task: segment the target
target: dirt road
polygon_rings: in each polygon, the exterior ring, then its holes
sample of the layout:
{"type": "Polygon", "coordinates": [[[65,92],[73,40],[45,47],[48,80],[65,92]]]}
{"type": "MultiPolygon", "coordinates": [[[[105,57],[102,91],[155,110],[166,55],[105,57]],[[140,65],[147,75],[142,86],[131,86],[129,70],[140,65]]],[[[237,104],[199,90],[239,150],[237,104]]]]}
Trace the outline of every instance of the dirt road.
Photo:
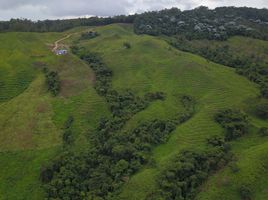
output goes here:
{"type": "Polygon", "coordinates": [[[59,45],[60,42],[67,39],[73,35],[74,34],[76,33],[71,33],[73,34],[70,34],[54,42],[54,46],[52,50],[54,52],[58,49],[59,45]]]}
{"type": "Polygon", "coordinates": [[[54,52],[58,49],[59,45],[59,43],[71,37],[72,35],[81,34],[81,33],[91,31],[91,29],[87,30],[82,31],[69,34],[62,38],[54,42],[54,46],[52,50],[54,52]]]}

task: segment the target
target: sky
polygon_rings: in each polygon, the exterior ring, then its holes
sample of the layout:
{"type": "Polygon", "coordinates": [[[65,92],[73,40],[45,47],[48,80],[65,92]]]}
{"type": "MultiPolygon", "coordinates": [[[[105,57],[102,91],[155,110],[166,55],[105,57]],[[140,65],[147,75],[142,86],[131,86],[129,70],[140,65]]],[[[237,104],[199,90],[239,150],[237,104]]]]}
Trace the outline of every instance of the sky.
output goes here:
{"type": "Polygon", "coordinates": [[[60,19],[95,16],[111,16],[125,14],[131,14],[145,12],[143,11],[160,10],[166,8],[177,7],[182,10],[191,9],[202,5],[211,8],[222,6],[233,6],[244,7],[242,6],[261,8],[268,8],[268,0],[0,0],[0,20],[8,20],[12,18],[25,18],[33,20],[56,19],[60,19]]]}

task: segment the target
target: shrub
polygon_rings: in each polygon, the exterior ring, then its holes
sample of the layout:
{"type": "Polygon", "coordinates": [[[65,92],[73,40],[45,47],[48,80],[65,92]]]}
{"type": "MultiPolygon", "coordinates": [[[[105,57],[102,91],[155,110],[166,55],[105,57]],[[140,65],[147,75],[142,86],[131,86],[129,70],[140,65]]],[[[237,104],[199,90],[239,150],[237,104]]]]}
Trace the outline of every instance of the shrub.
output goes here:
{"type": "Polygon", "coordinates": [[[54,71],[49,71],[44,69],[44,71],[46,74],[46,83],[48,87],[48,90],[54,95],[52,96],[57,96],[59,94],[60,90],[60,81],[58,73],[54,71]]]}
{"type": "Polygon", "coordinates": [[[214,146],[214,147],[218,146],[222,146],[226,143],[225,142],[224,138],[223,138],[219,136],[213,136],[209,138],[208,137],[207,142],[208,144],[214,146]]]}
{"type": "Polygon", "coordinates": [[[165,94],[162,92],[157,92],[153,93],[147,93],[145,97],[147,97],[145,98],[151,101],[154,100],[164,100],[165,98],[165,94]]]}
{"type": "Polygon", "coordinates": [[[249,124],[248,121],[247,115],[244,114],[238,110],[227,109],[222,111],[221,111],[216,114],[215,117],[216,122],[218,122],[224,129],[225,127],[225,139],[228,141],[238,138],[247,133],[249,124]]]}
{"type": "Polygon", "coordinates": [[[92,39],[98,37],[100,34],[98,32],[92,31],[87,31],[89,32],[82,33],[80,38],[81,40],[92,39]]]}
{"type": "Polygon", "coordinates": [[[183,95],[181,98],[181,102],[183,105],[187,113],[193,114],[195,111],[195,103],[196,105],[195,99],[191,96],[187,95],[183,95]]]}
{"type": "Polygon", "coordinates": [[[268,84],[264,84],[266,85],[261,86],[261,96],[264,98],[268,99],[268,84]]]}
{"type": "Polygon", "coordinates": [[[268,104],[266,101],[265,103],[261,103],[256,106],[255,111],[256,115],[261,118],[264,119],[268,119],[268,104]]]}
{"type": "Polygon", "coordinates": [[[69,116],[64,125],[65,130],[66,129],[70,128],[74,121],[74,120],[73,116],[69,116]]]}
{"type": "Polygon", "coordinates": [[[53,169],[45,167],[42,167],[41,170],[40,174],[40,178],[43,183],[47,183],[51,181],[53,177],[53,169]]]}
{"type": "Polygon", "coordinates": [[[240,169],[239,168],[237,164],[235,163],[237,162],[232,162],[232,164],[231,162],[229,166],[232,172],[235,173],[239,172],[240,169]]]}
{"type": "Polygon", "coordinates": [[[131,44],[128,42],[124,42],[123,46],[127,49],[130,49],[131,48],[131,44]]]}
{"type": "Polygon", "coordinates": [[[72,144],[74,140],[72,131],[70,130],[65,130],[63,134],[63,140],[64,144],[68,144],[68,145],[72,144]]]}
{"type": "Polygon", "coordinates": [[[261,136],[268,136],[268,128],[267,127],[263,127],[259,129],[258,134],[261,136]]]}
{"type": "Polygon", "coordinates": [[[242,200],[251,200],[252,198],[252,193],[249,187],[244,185],[242,185],[239,189],[239,193],[242,200]]]}

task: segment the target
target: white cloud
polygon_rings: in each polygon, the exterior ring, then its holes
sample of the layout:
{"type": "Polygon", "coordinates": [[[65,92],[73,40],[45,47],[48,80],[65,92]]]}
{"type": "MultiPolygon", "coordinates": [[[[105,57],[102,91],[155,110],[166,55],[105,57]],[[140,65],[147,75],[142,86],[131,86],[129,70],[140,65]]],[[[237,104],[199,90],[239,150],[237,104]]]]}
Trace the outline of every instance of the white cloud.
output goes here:
{"type": "Polygon", "coordinates": [[[69,16],[76,17],[89,15],[108,16],[123,14],[138,13],[153,10],[159,10],[164,8],[177,7],[183,10],[193,8],[202,5],[212,8],[220,6],[243,6],[263,8],[264,7],[268,8],[268,1],[266,0],[193,0],[56,0],[0,0],[0,20],[7,20],[11,18],[28,18],[36,20],[37,19],[46,19],[65,18],[69,16]]]}
{"type": "Polygon", "coordinates": [[[264,8],[268,8],[268,1],[266,0],[191,0],[200,6],[201,5],[205,5],[211,8],[213,8],[223,6],[232,6],[241,7],[245,6],[249,7],[264,8]]]}

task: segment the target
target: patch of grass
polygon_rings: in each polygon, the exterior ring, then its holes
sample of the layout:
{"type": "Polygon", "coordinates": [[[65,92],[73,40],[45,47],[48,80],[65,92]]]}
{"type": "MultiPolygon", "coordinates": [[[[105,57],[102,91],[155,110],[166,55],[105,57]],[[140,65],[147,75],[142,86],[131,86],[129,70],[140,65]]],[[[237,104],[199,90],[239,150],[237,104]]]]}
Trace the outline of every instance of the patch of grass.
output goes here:
{"type": "Polygon", "coordinates": [[[55,114],[53,117],[53,120],[57,127],[62,128],[64,123],[71,114],[74,118],[74,121],[72,129],[74,132],[74,136],[76,139],[77,148],[81,148],[85,146],[89,145],[88,140],[88,136],[90,136],[90,132],[95,130],[98,124],[100,118],[109,115],[108,108],[104,99],[97,95],[97,94],[93,87],[84,90],[81,94],[71,97],[67,99],[56,99],[53,103],[53,107],[55,114]]]}
{"type": "Polygon", "coordinates": [[[43,165],[50,161],[49,160],[57,154],[57,148],[49,148],[51,149],[36,150],[9,152],[4,152],[0,153],[0,199],[20,200],[24,199],[33,200],[44,199],[44,194],[41,183],[39,180],[39,175],[42,164],[43,165]]]}
{"type": "Polygon", "coordinates": [[[45,84],[45,80],[44,75],[40,73],[37,77],[23,93],[9,101],[4,103],[0,104],[1,113],[0,114],[0,125],[1,129],[0,136],[0,151],[14,150],[29,149],[35,149],[46,148],[52,146],[57,145],[61,143],[60,136],[60,132],[57,128],[53,122],[51,118],[53,114],[53,109],[51,105],[52,100],[53,100],[50,94],[46,92],[45,84]]]}
{"type": "Polygon", "coordinates": [[[39,66],[36,61],[50,59],[48,58],[54,55],[49,51],[47,46],[45,42],[52,39],[56,38],[56,34],[48,34],[26,33],[1,33],[0,36],[0,76],[0,103],[8,100],[18,95],[24,91],[28,87],[31,82],[36,76],[38,71],[39,66]]]}

